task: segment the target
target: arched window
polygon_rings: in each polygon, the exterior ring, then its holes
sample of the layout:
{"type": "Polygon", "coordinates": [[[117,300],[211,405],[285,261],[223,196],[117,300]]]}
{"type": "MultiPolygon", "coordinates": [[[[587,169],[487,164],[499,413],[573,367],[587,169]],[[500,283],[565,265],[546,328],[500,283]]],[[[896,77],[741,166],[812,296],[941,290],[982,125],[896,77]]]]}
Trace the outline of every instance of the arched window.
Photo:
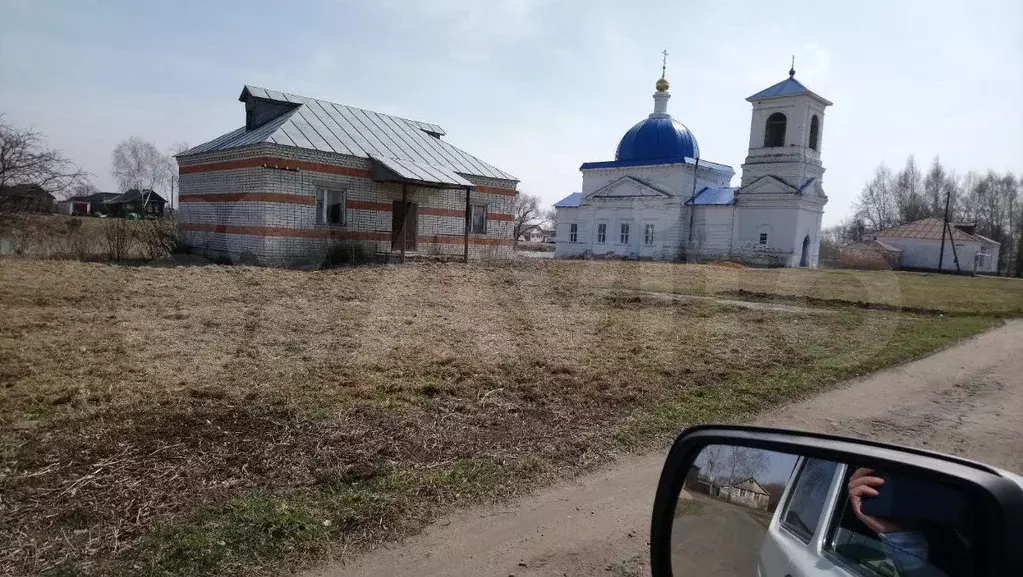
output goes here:
{"type": "Polygon", "coordinates": [[[809,140],[809,147],[814,150],[819,150],[818,146],[819,136],[819,120],[817,115],[813,115],[811,121],[810,125],[809,140]]]}
{"type": "Polygon", "coordinates": [[[765,132],[764,147],[780,147],[784,146],[786,127],[787,121],[786,117],[783,113],[777,112],[770,115],[767,120],[765,132]]]}

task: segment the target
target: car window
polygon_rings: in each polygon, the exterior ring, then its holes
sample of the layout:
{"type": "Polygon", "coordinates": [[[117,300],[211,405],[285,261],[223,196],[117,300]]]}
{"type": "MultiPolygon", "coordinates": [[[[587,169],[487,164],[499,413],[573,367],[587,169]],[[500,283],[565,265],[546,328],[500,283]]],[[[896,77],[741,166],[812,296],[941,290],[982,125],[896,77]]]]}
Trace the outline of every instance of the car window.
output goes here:
{"type": "Polygon", "coordinates": [[[781,524],[803,540],[808,543],[816,529],[826,498],[837,468],[838,463],[810,458],[805,460],[789,496],[781,520],[781,524]]]}
{"type": "MultiPolygon", "coordinates": [[[[972,544],[978,541],[975,519],[957,516],[956,522],[945,524],[906,521],[899,531],[891,533],[887,543],[876,533],[869,528],[855,515],[847,494],[843,493],[836,501],[831,536],[824,546],[824,550],[835,555],[847,568],[864,577],[900,577],[907,574],[906,566],[913,566],[909,574],[939,577],[957,577],[975,574],[973,568],[975,562],[972,544]],[[902,548],[903,543],[912,543],[912,548],[902,548]]],[[[935,509],[963,509],[966,505],[950,497],[946,500],[928,504],[935,509]]],[[[850,468],[843,481],[843,487],[847,484],[854,470],[850,468]]]]}

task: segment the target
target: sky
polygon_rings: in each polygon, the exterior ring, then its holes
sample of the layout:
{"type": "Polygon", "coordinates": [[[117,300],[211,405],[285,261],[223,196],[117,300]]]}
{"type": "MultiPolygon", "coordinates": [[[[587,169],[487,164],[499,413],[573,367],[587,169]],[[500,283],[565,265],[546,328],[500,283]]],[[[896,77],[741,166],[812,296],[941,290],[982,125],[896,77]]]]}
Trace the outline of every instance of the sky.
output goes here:
{"type": "Polygon", "coordinates": [[[749,144],[750,95],[786,78],[792,54],[799,81],[835,104],[827,110],[821,146],[827,204],[823,224],[833,225],[850,215],[855,198],[879,162],[899,167],[911,153],[925,166],[936,156],[952,170],[1023,171],[1023,3],[1016,0],[866,0],[859,2],[720,0],[691,1],[541,0],[192,1],[0,0],[0,109],[8,123],[35,129],[90,173],[100,190],[115,190],[109,154],[120,140],[137,135],[167,150],[180,141],[197,145],[244,124],[244,108],[237,98],[246,83],[440,124],[447,132],[446,140],[520,178],[519,188],[550,204],[581,188],[580,163],[612,159],[621,135],[652,111],[654,83],[660,75],[661,51],[668,50],[669,112],[694,132],[704,159],[734,166],[738,177],[749,144]]]}

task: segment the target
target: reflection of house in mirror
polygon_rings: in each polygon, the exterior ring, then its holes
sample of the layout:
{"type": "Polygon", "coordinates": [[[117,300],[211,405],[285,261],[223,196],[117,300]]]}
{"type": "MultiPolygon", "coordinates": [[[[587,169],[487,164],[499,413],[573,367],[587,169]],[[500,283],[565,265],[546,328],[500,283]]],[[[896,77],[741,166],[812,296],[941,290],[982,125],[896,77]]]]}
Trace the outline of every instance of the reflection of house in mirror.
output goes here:
{"type": "Polygon", "coordinates": [[[770,495],[754,478],[749,478],[740,482],[719,489],[718,495],[721,499],[752,508],[759,509],[767,509],[769,505],[770,495]]]}

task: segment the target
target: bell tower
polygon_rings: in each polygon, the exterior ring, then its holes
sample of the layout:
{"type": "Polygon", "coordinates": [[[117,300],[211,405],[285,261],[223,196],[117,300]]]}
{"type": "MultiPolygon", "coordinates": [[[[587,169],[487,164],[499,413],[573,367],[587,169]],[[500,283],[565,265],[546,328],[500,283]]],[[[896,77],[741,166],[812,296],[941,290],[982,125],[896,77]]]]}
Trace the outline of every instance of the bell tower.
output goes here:
{"type": "Polygon", "coordinates": [[[821,152],[824,133],[824,112],[831,102],[811,91],[795,78],[794,60],[788,78],[747,98],[752,105],[752,115],[748,155],[742,167],[741,186],[746,186],[767,175],[775,176],[806,193],[815,192],[824,197],[821,181],[824,170],[821,160],[821,152]]]}

